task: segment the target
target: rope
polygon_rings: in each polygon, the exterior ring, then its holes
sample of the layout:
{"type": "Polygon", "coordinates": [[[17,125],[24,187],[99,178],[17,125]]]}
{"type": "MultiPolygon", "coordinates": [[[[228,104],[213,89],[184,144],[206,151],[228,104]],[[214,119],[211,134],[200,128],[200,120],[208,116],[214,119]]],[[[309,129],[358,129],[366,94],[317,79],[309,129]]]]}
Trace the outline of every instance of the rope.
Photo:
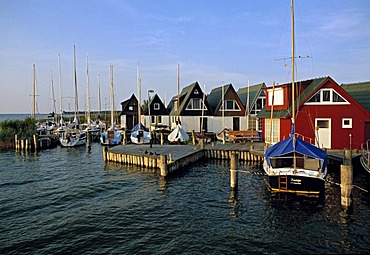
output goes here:
{"type": "MultiPolygon", "coordinates": [[[[369,192],[369,191],[363,188],[356,185],[352,185],[352,187],[354,187],[360,189],[360,190],[365,192],[369,192]]],[[[325,181],[331,184],[334,184],[338,186],[342,186],[340,185],[342,184],[338,183],[328,180],[325,181]]]]}

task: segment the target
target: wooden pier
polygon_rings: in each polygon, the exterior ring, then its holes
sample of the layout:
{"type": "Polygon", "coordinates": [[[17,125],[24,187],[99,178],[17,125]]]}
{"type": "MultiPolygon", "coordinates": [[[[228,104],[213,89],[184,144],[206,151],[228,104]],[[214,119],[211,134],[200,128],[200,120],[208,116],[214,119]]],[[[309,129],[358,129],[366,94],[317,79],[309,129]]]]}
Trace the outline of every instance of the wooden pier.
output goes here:
{"type": "Polygon", "coordinates": [[[121,145],[109,148],[107,147],[103,147],[103,156],[105,162],[113,162],[125,165],[136,165],[143,168],[160,169],[162,176],[165,176],[178,170],[189,164],[197,161],[202,158],[230,160],[232,154],[239,154],[239,160],[245,161],[249,161],[257,163],[262,163],[263,159],[263,148],[261,152],[262,143],[211,144],[205,145],[201,143],[200,145],[152,145],[152,148],[148,145],[121,145]],[[253,148],[259,148],[257,150],[253,148]]]}

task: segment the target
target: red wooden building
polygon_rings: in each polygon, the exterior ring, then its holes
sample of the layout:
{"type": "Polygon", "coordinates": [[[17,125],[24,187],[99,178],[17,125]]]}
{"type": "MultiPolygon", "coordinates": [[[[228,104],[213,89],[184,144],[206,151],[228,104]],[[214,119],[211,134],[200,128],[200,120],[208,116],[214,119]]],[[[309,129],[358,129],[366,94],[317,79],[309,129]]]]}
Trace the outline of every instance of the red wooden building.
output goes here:
{"type": "MultiPolygon", "coordinates": [[[[335,149],[351,148],[352,149],[361,149],[364,143],[368,139],[366,136],[366,125],[370,120],[370,113],[354,99],[330,77],[320,78],[295,82],[296,90],[295,101],[296,109],[295,132],[301,136],[307,141],[317,145],[322,148],[335,149]]],[[[291,92],[292,92],[291,83],[277,86],[265,88],[267,101],[265,109],[258,114],[258,117],[264,119],[263,124],[263,137],[267,143],[275,143],[288,137],[291,130],[291,118],[292,114],[291,103],[292,99],[291,92]]]]}

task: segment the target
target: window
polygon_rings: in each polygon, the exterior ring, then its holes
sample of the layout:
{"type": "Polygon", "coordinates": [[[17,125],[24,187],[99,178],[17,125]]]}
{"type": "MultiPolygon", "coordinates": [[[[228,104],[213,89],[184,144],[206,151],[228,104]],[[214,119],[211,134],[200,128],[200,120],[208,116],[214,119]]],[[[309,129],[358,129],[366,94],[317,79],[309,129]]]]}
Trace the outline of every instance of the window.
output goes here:
{"type": "Polygon", "coordinates": [[[134,107],[133,106],[129,106],[128,109],[129,111],[133,111],[134,109],[134,107]]]}
{"type": "Polygon", "coordinates": [[[251,108],[250,114],[254,114],[256,115],[262,110],[265,105],[265,99],[266,101],[265,97],[259,97],[256,102],[252,109],[251,108]]]}
{"type": "Polygon", "coordinates": [[[158,103],[154,103],[153,107],[155,111],[156,110],[159,110],[160,108],[160,104],[158,103]]]}
{"type": "MultiPolygon", "coordinates": [[[[224,105],[225,111],[239,111],[240,109],[236,101],[234,100],[225,100],[224,105]]],[[[223,110],[221,106],[221,111],[223,110]]]]}
{"type": "MultiPolygon", "coordinates": [[[[203,100],[199,98],[192,98],[194,99],[190,99],[188,104],[186,108],[188,110],[202,110],[203,100]]],[[[204,108],[205,109],[206,109],[205,105],[204,108]]]]}
{"type": "Polygon", "coordinates": [[[265,119],[265,142],[268,143],[273,144],[280,141],[280,119],[272,119],[272,123],[271,124],[271,119],[265,119]]]}
{"type": "Polygon", "coordinates": [[[343,118],[342,121],[342,128],[352,128],[352,119],[350,118],[343,118]]]}
{"type": "Polygon", "coordinates": [[[333,89],[321,89],[306,102],[306,104],[350,104],[346,100],[333,89]]]}
{"type": "Polygon", "coordinates": [[[268,102],[269,106],[275,105],[283,105],[284,103],[284,92],[282,88],[276,88],[273,90],[274,89],[269,89],[268,92],[268,102]],[[274,97],[274,103],[272,103],[272,97],[274,97]]]}

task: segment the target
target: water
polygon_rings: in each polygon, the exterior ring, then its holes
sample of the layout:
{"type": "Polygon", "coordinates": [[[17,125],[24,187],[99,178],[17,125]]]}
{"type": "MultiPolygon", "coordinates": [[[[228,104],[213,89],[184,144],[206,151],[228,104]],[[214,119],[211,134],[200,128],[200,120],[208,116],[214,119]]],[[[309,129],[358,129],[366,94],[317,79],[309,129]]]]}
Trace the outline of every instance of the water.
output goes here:
{"type": "MultiPolygon", "coordinates": [[[[104,254],[108,253],[131,254],[286,254],[368,253],[370,246],[370,194],[354,189],[354,210],[348,214],[343,214],[340,205],[340,188],[336,185],[328,186],[325,201],[285,196],[272,197],[267,190],[262,176],[246,173],[239,173],[239,189],[236,194],[231,191],[229,185],[229,170],[227,161],[200,162],[165,180],[157,172],[111,164],[104,165],[100,145],[94,144],[89,152],[85,147],[73,148],[57,148],[27,155],[9,151],[0,151],[0,254],[104,254]]],[[[355,183],[364,187],[368,184],[365,171],[356,171],[355,183]]],[[[241,169],[256,172],[261,171],[250,165],[242,165],[241,169]]],[[[333,180],[338,182],[338,174],[332,174],[333,180]]]]}

